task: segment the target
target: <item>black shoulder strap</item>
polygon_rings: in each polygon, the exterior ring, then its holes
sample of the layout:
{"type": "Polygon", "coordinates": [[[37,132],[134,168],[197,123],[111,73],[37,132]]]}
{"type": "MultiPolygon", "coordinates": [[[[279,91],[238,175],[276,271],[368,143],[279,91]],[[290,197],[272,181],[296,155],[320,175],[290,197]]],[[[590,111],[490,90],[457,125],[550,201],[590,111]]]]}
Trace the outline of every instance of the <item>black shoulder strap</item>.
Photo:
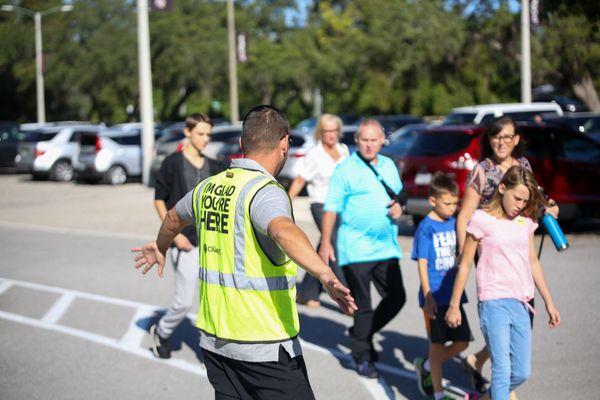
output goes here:
{"type": "Polygon", "coordinates": [[[407,201],[406,195],[404,192],[396,193],[386,184],[383,178],[371,164],[371,163],[364,158],[357,150],[356,152],[357,156],[371,169],[380,183],[382,184],[386,192],[390,197],[390,198],[398,203],[402,206],[405,206],[407,201]]]}

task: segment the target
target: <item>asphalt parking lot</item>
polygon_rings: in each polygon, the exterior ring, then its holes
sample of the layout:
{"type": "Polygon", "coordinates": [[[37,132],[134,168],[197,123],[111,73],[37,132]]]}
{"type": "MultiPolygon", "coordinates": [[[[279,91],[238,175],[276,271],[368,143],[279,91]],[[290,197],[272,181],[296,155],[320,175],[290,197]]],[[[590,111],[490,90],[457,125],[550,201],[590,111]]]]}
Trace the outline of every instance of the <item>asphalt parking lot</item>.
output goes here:
{"type": "MultiPolygon", "coordinates": [[[[169,272],[163,280],[154,275],[143,277],[134,268],[129,248],[152,238],[160,224],[152,205],[153,191],[138,183],[118,187],[31,181],[24,175],[0,175],[0,252],[3,258],[0,267],[0,398],[5,399],[121,399],[213,398],[199,352],[193,317],[175,331],[173,359],[166,361],[155,359],[148,350],[149,340],[147,329],[168,304],[173,281],[169,272]]],[[[550,286],[563,319],[563,325],[555,330],[547,329],[543,306],[539,304],[534,330],[532,378],[519,390],[519,397],[525,399],[594,398],[597,390],[596,376],[600,373],[600,347],[594,333],[600,328],[598,320],[600,275],[600,239],[597,222],[586,221],[568,236],[572,248],[558,254],[547,240],[542,259],[550,286]]],[[[352,371],[345,330],[351,323],[350,318],[337,312],[332,303],[327,301],[318,309],[299,308],[302,327],[301,338],[312,384],[318,399],[419,399],[411,360],[426,351],[422,314],[417,305],[418,279],[415,262],[405,259],[401,263],[408,300],[404,309],[376,338],[378,348],[382,351],[379,366],[383,374],[382,381],[362,380],[352,371]]],[[[318,238],[305,198],[294,203],[296,220],[314,242],[318,238]]],[[[445,373],[457,388],[468,388],[468,380],[457,363],[450,363],[445,373]]],[[[477,349],[483,344],[472,300],[466,308],[476,338],[471,348],[477,349]]],[[[404,224],[399,240],[405,256],[409,256],[412,243],[410,224],[404,224]]],[[[471,276],[468,288],[469,298],[474,299],[474,280],[471,276]]]]}

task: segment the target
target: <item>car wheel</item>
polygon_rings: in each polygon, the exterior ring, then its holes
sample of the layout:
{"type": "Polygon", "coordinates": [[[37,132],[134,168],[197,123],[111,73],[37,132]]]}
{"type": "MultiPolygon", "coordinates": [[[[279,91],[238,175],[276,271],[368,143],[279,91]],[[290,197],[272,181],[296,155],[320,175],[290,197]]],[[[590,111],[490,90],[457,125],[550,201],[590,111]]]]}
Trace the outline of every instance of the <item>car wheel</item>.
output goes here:
{"type": "Polygon", "coordinates": [[[121,166],[116,165],[112,167],[107,171],[105,180],[108,184],[113,185],[119,185],[124,184],[127,180],[127,173],[125,169],[121,166]]]}
{"type": "Polygon", "coordinates": [[[50,176],[51,180],[63,182],[68,182],[72,180],[74,173],[72,165],[68,161],[59,161],[54,164],[50,171],[50,176]]]}

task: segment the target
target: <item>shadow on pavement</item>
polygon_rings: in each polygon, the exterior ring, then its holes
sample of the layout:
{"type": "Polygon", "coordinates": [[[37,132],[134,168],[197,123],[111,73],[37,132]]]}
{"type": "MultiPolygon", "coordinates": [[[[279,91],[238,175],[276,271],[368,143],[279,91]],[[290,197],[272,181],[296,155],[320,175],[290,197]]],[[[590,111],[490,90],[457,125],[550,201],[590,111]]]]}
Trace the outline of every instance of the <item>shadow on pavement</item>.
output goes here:
{"type": "MultiPolygon", "coordinates": [[[[379,363],[400,370],[400,374],[387,371],[380,371],[388,385],[395,387],[406,399],[422,399],[423,397],[418,390],[416,380],[411,377],[414,372],[405,368],[405,363],[400,361],[396,354],[398,349],[402,354],[404,359],[411,363],[418,356],[426,356],[428,349],[428,340],[424,337],[413,336],[383,329],[378,335],[382,338],[378,341],[383,350],[379,354],[379,363]]],[[[352,340],[346,335],[347,325],[319,316],[309,316],[299,311],[301,327],[300,337],[307,342],[334,351],[330,352],[338,361],[342,368],[354,370],[354,364],[348,351],[352,340]]],[[[464,387],[470,387],[468,378],[459,362],[449,361],[444,367],[444,377],[456,385],[464,387]]]]}
{"type": "MultiPolygon", "coordinates": [[[[197,359],[203,364],[203,359],[200,347],[199,346],[199,332],[190,319],[185,318],[175,330],[169,340],[170,345],[173,352],[181,350],[183,345],[184,344],[192,350],[195,354],[197,359]]],[[[154,324],[157,323],[164,313],[163,311],[151,317],[138,320],[135,324],[140,328],[149,332],[150,327],[154,324]]]]}

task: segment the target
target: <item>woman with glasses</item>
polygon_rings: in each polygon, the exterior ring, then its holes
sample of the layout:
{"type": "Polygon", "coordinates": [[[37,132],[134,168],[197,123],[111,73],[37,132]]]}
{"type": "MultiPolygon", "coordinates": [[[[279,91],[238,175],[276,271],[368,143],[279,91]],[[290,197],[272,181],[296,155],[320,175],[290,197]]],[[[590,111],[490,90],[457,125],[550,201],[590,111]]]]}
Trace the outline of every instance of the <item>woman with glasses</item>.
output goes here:
{"type": "MultiPolygon", "coordinates": [[[[331,114],[323,114],[318,120],[315,131],[317,145],[307,153],[299,165],[298,175],[290,186],[288,194],[292,200],[299,194],[305,185],[307,186],[311,212],[314,220],[320,232],[323,213],[323,207],[328,188],[329,180],[336,166],[349,155],[349,150],[345,144],[340,143],[342,132],[342,122],[340,118],[331,114]]],[[[298,302],[309,307],[320,307],[319,296],[322,289],[319,281],[307,274],[298,289],[298,302]]],[[[330,266],[342,284],[346,286],[345,277],[334,260],[330,266]]],[[[336,242],[335,235],[338,227],[337,223],[333,233],[332,243],[336,242]]]]}
{"type": "MultiPolygon", "coordinates": [[[[459,246],[459,252],[461,255],[465,241],[467,225],[474,212],[488,203],[493,196],[506,171],[513,166],[520,166],[532,172],[530,162],[524,157],[525,143],[515,122],[509,116],[503,116],[496,119],[489,124],[481,140],[481,156],[479,161],[471,171],[467,179],[465,191],[457,221],[457,231],[459,246]]],[[[474,388],[480,392],[485,392],[486,380],[480,375],[484,364],[489,358],[488,348],[484,347],[477,354],[467,356],[464,361],[464,366],[471,374],[474,388]]],[[[551,200],[552,207],[547,207],[546,212],[558,217],[558,206],[551,200]]],[[[516,395],[511,392],[511,399],[516,399],[516,395]]]]}

